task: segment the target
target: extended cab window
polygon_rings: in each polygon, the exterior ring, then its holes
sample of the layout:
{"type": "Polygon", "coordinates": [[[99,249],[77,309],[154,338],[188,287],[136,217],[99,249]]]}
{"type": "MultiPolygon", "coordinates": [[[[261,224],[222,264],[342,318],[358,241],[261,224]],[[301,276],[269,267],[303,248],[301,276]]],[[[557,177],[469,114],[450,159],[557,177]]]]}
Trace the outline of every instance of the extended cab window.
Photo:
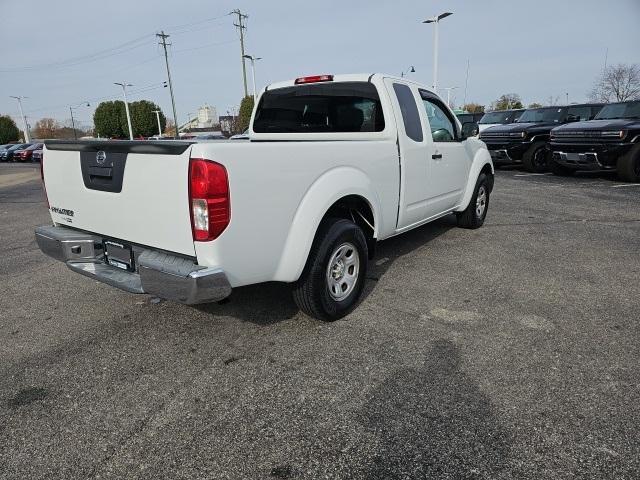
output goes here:
{"type": "Polygon", "coordinates": [[[341,82],[312,84],[281,88],[267,91],[262,96],[256,112],[253,128],[256,133],[309,133],[354,132],[379,132],[384,130],[385,122],[377,89],[373,84],[366,82],[341,82]]]}
{"type": "Polygon", "coordinates": [[[423,142],[423,133],[419,113],[414,96],[411,90],[407,85],[394,83],[393,88],[399,103],[407,136],[416,142],[423,142]]]}
{"type": "Polygon", "coordinates": [[[451,142],[456,141],[456,130],[455,123],[450,114],[441,102],[421,91],[424,107],[426,111],[434,143],[435,142],[451,142]]]}

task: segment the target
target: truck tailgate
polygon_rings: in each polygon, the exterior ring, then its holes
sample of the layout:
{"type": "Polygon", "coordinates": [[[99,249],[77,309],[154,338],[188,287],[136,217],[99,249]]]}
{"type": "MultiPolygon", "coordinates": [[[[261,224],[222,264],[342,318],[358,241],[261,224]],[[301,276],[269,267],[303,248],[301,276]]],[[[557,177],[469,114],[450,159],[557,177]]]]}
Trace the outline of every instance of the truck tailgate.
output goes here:
{"type": "Polygon", "coordinates": [[[191,147],[189,143],[164,141],[160,142],[89,141],[85,142],[47,142],[44,151],[43,174],[52,218],[55,224],[73,227],[103,236],[195,257],[191,228],[188,194],[188,172],[191,147]]]}

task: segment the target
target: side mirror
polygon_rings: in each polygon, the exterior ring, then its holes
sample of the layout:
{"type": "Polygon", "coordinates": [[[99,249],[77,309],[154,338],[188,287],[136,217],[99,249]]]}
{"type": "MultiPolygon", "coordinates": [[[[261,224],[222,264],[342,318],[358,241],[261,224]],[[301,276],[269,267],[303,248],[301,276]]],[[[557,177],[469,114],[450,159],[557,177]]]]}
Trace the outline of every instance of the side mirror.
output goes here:
{"type": "Polygon", "coordinates": [[[462,124],[462,130],[461,135],[463,140],[468,139],[466,138],[477,136],[479,133],[479,127],[477,123],[475,122],[466,122],[462,124]]]}

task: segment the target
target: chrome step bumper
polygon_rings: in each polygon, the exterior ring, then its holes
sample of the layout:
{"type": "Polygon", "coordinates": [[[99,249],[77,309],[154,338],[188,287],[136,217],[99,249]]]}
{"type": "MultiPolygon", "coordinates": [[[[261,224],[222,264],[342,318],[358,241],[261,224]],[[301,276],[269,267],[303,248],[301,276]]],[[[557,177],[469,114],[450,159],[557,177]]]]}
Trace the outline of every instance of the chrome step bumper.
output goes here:
{"type": "Polygon", "coordinates": [[[105,263],[101,237],[63,227],[49,226],[36,227],[35,234],[36,241],[42,252],[57,260],[62,261],[73,271],[131,293],[148,293],[165,299],[187,304],[197,304],[219,301],[229,296],[232,290],[224,271],[220,268],[199,266],[189,259],[150,249],[135,249],[136,257],[137,271],[125,271],[105,263]]]}

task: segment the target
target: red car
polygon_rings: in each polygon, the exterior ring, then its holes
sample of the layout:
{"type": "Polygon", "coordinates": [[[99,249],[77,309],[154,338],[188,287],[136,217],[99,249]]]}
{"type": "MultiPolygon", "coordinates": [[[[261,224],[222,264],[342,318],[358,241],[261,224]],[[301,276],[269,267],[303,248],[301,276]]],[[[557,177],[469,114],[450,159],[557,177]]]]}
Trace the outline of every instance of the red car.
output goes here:
{"type": "Polygon", "coordinates": [[[38,149],[42,151],[43,143],[35,143],[23,149],[15,150],[13,158],[14,162],[22,162],[33,161],[32,156],[34,151],[38,149]]]}

